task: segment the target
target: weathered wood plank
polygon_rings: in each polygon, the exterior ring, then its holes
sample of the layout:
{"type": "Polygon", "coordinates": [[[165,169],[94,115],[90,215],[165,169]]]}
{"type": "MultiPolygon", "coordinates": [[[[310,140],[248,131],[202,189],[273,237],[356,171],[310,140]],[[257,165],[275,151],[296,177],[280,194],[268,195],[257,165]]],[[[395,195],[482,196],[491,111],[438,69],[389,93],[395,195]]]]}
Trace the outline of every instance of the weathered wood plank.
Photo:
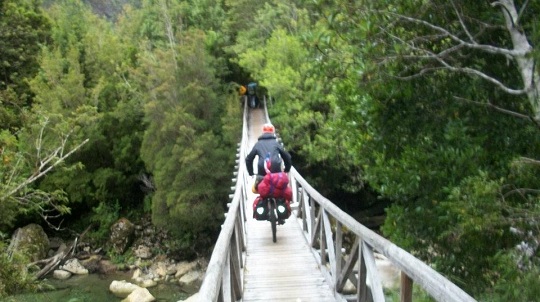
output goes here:
{"type": "Polygon", "coordinates": [[[325,246],[328,255],[330,267],[330,274],[333,276],[332,279],[335,279],[336,273],[336,259],[334,242],[334,238],[331,227],[330,220],[326,212],[324,212],[323,215],[323,219],[324,235],[325,233],[324,239],[326,243],[325,246]]]}
{"type": "Polygon", "coordinates": [[[341,224],[338,220],[336,223],[336,230],[335,251],[335,271],[333,275],[333,282],[336,286],[336,291],[340,279],[343,260],[342,249],[343,237],[342,230],[342,226],[341,224]]]}
{"type": "Polygon", "coordinates": [[[223,301],[225,302],[229,302],[233,301],[232,298],[233,292],[231,284],[230,263],[230,257],[226,257],[226,262],[224,266],[224,268],[222,282],[223,301]]]}
{"type": "Polygon", "coordinates": [[[240,252],[239,253],[240,248],[237,243],[237,231],[232,239],[232,244],[230,264],[231,282],[231,287],[232,293],[231,293],[233,301],[235,301],[241,298],[243,289],[242,288],[242,282],[241,265],[240,261],[241,257],[240,252]]]}
{"type": "Polygon", "coordinates": [[[367,272],[367,277],[368,275],[370,280],[371,286],[370,286],[372,297],[373,302],[384,302],[384,295],[382,285],[377,268],[375,263],[375,259],[373,253],[373,251],[370,246],[363,242],[363,247],[362,251],[367,272]]]}
{"type": "MultiPolygon", "coordinates": [[[[277,225],[277,242],[273,243],[270,223],[266,221],[257,221],[251,218],[246,221],[246,260],[244,268],[243,302],[264,301],[289,301],[296,302],[319,301],[323,302],[330,301],[336,301],[334,294],[321,272],[302,230],[302,226],[297,220],[296,215],[292,214],[284,225],[277,225]]],[[[249,200],[246,211],[246,217],[252,217],[252,209],[249,200]]],[[[254,199],[256,195],[252,195],[250,201],[254,199]]]]}

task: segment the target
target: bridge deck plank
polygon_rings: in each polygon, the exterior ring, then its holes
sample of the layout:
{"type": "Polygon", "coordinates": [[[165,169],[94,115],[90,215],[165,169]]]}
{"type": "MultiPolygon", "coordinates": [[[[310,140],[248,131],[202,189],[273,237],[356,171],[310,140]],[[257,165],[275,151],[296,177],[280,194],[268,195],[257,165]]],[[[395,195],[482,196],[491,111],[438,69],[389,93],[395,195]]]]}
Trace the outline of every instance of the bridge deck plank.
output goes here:
{"type": "Polygon", "coordinates": [[[291,218],[283,225],[277,227],[277,243],[272,242],[270,223],[265,221],[258,221],[251,219],[247,222],[247,239],[246,262],[244,270],[244,290],[243,301],[292,301],[296,302],[305,301],[336,301],[330,288],[322,274],[320,269],[306,241],[298,224],[291,218]]]}
{"type": "MultiPolygon", "coordinates": [[[[244,283],[243,302],[266,301],[290,301],[295,302],[318,301],[324,302],[336,300],[330,287],[324,278],[298,223],[293,218],[289,218],[285,224],[277,226],[277,243],[272,242],[272,237],[270,223],[266,221],[257,221],[252,218],[252,210],[251,203],[255,198],[254,193],[248,202],[246,212],[248,219],[246,224],[247,236],[246,261],[243,274],[244,283]]],[[[255,109],[251,116],[250,143],[252,147],[260,134],[260,130],[265,119],[255,109]]]]}

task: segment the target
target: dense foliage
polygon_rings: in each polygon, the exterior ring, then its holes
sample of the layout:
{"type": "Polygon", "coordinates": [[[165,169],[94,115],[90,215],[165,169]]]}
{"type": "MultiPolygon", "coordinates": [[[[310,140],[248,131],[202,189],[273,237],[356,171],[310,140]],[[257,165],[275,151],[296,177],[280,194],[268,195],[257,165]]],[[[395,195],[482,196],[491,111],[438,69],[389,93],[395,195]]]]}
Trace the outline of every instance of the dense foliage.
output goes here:
{"type": "MultiPolygon", "coordinates": [[[[99,239],[118,215],[136,216],[151,211],[154,223],[173,231],[180,255],[187,257],[205,251],[219,230],[240,125],[238,100],[229,83],[256,80],[269,92],[271,116],[301,173],[327,197],[338,196],[344,210],[391,203],[382,232],[388,237],[438,269],[478,299],[488,301],[535,300],[538,281],[539,162],[540,82],[536,65],[540,37],[536,18],[540,12],[539,2],[502,0],[495,3],[462,0],[336,1],[270,0],[186,0],[82,1],[76,0],[46,1],[42,7],[37,0],[0,0],[0,160],[0,204],[1,232],[7,233],[21,221],[36,219],[45,207],[81,225],[100,222],[99,239]]],[[[61,221],[50,217],[48,222],[55,226],[61,221]]]]}
{"type": "MultiPolygon", "coordinates": [[[[4,238],[15,228],[31,221],[41,222],[62,233],[80,232],[93,223],[97,227],[86,237],[97,242],[107,240],[109,225],[121,216],[135,218],[151,212],[155,224],[170,231],[174,236],[170,245],[174,257],[185,258],[207,253],[219,230],[228,196],[231,169],[241,126],[236,92],[229,89],[226,60],[216,56],[224,39],[209,28],[194,25],[197,19],[220,21],[189,11],[183,1],[136,1],[120,10],[108,10],[115,15],[99,15],[102,2],[91,7],[79,0],[47,1],[43,7],[39,1],[1,1],[0,17],[2,41],[0,47],[2,58],[0,154],[3,164],[0,168],[0,234],[4,238]],[[180,21],[185,18],[194,22],[186,25],[180,21]]],[[[5,256],[2,243],[2,280],[13,279],[10,283],[2,282],[0,296],[27,289],[30,279],[20,268],[18,258],[5,256]]]]}
{"type": "MultiPolygon", "coordinates": [[[[268,2],[253,14],[254,26],[238,33],[237,45],[230,48],[239,58],[239,63],[255,75],[274,98],[273,117],[287,146],[295,153],[295,164],[323,193],[375,191],[381,200],[392,200],[383,230],[393,241],[430,263],[476,297],[487,300],[522,300],[523,296],[534,297],[535,291],[513,291],[517,287],[524,289],[537,278],[538,222],[538,149],[539,143],[538,110],[538,71],[528,63],[539,54],[531,45],[536,45],[539,38],[535,19],[540,7],[528,1],[502,1],[492,6],[487,2],[453,1],[276,1],[268,2]],[[519,28],[509,31],[508,24],[518,24],[519,28]],[[512,22],[506,22],[511,12],[516,11],[512,22]]],[[[371,203],[369,199],[362,198],[355,203],[371,203]]]]}

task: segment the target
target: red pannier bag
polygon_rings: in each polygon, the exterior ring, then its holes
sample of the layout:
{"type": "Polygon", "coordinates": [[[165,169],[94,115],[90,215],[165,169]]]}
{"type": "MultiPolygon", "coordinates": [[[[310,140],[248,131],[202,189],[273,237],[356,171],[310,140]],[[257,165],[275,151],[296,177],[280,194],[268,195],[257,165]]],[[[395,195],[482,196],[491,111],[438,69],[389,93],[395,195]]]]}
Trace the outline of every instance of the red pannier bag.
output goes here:
{"type": "Polygon", "coordinates": [[[259,184],[257,188],[258,192],[262,198],[272,197],[277,198],[284,198],[288,200],[292,200],[292,190],[288,187],[289,181],[287,174],[284,172],[279,172],[277,173],[267,173],[259,184]]]}
{"type": "Polygon", "coordinates": [[[292,189],[288,186],[289,182],[288,176],[285,172],[269,173],[267,173],[258,185],[257,190],[260,195],[254,202],[253,206],[254,214],[254,218],[261,221],[263,217],[267,216],[267,212],[262,215],[256,215],[255,212],[258,204],[260,206],[261,201],[266,198],[273,198],[284,199],[287,209],[287,217],[281,217],[287,219],[291,213],[290,202],[292,199],[292,189]]]}

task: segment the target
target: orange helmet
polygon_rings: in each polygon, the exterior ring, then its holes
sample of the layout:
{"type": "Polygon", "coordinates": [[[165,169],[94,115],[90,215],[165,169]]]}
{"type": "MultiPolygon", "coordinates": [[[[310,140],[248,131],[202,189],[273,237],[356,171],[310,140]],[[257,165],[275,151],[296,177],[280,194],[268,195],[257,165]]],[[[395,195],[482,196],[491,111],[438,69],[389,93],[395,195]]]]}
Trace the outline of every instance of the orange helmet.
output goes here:
{"type": "Polygon", "coordinates": [[[275,129],[273,125],[268,123],[266,124],[264,124],[262,129],[263,131],[263,133],[274,133],[275,131],[275,129]]]}

